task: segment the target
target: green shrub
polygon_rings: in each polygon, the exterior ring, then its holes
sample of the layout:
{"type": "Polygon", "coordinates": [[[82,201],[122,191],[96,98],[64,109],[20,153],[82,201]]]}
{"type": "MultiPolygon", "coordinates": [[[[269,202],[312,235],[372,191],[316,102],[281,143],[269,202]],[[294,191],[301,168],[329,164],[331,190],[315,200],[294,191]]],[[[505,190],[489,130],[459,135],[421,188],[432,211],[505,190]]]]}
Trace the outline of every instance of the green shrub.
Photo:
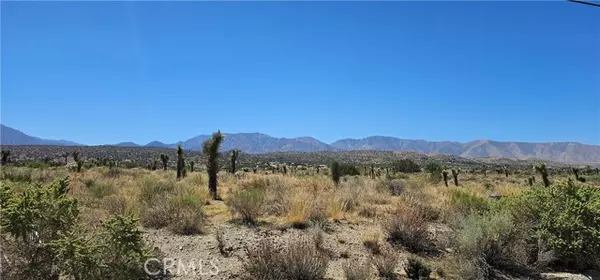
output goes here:
{"type": "Polygon", "coordinates": [[[409,159],[401,159],[396,161],[395,161],[392,168],[394,172],[399,173],[397,172],[407,173],[421,172],[420,166],[413,161],[409,159]]]}
{"type": "MultiPolygon", "coordinates": [[[[99,232],[86,233],[79,222],[79,209],[77,201],[68,195],[68,180],[64,178],[47,185],[31,185],[22,193],[14,192],[3,185],[1,194],[3,201],[1,227],[3,235],[0,241],[3,251],[3,257],[10,259],[10,265],[1,271],[0,276],[5,279],[118,279],[152,279],[143,271],[143,264],[145,260],[154,256],[144,243],[141,231],[138,230],[136,220],[132,218],[119,216],[105,222],[99,232]]],[[[162,278],[166,275],[160,275],[151,278],[156,279],[162,278]]]]}
{"type": "Polygon", "coordinates": [[[431,269],[423,260],[415,256],[411,255],[407,259],[407,263],[404,268],[405,273],[406,273],[408,278],[412,280],[430,280],[431,269]]]}
{"type": "Polygon", "coordinates": [[[464,215],[468,215],[472,212],[481,213],[488,211],[490,207],[489,202],[486,198],[481,197],[469,191],[457,189],[452,189],[450,192],[450,202],[454,209],[458,212],[464,215]]]}
{"type": "Polygon", "coordinates": [[[510,213],[506,212],[495,211],[483,214],[472,213],[466,216],[459,224],[454,233],[453,241],[458,257],[469,264],[470,270],[470,274],[475,276],[467,278],[482,279],[488,279],[491,275],[491,268],[501,268],[521,266],[526,265],[527,259],[526,249],[523,240],[526,236],[514,223],[510,213]]]}
{"type": "Polygon", "coordinates": [[[140,189],[140,193],[139,200],[144,203],[149,203],[153,201],[155,197],[163,197],[172,192],[175,187],[175,183],[173,181],[165,180],[156,180],[152,178],[144,178],[141,182],[140,189]]]}
{"type": "Polygon", "coordinates": [[[415,252],[426,250],[430,245],[430,240],[427,228],[426,214],[421,207],[412,207],[408,205],[403,207],[399,207],[388,219],[384,224],[384,230],[387,234],[387,238],[390,243],[404,246],[408,251],[415,252]]]}
{"type": "Polygon", "coordinates": [[[598,267],[600,262],[600,212],[600,188],[582,186],[570,181],[559,183],[547,188],[535,188],[525,193],[512,208],[534,224],[535,236],[547,241],[548,247],[556,252],[559,265],[580,269],[594,267],[598,267]]]}
{"type": "Polygon", "coordinates": [[[253,189],[248,188],[240,190],[233,193],[231,197],[227,202],[232,212],[236,214],[240,215],[244,222],[251,224],[255,224],[258,217],[260,217],[263,213],[263,206],[265,202],[265,195],[263,190],[259,189],[253,189]]]}
{"type": "Polygon", "coordinates": [[[360,173],[357,167],[353,165],[349,164],[340,164],[339,167],[339,171],[341,176],[350,175],[348,176],[353,176],[360,175],[360,173]]]}

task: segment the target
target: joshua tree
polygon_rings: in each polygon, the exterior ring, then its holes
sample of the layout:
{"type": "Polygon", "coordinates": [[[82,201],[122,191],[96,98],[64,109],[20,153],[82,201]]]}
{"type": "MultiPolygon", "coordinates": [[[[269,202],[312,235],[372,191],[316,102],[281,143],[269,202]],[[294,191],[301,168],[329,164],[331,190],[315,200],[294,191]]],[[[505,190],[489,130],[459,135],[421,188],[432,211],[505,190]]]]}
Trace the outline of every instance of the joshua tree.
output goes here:
{"type": "Polygon", "coordinates": [[[183,176],[184,163],[183,150],[180,144],[177,147],[177,173],[176,177],[177,179],[181,179],[183,176]]]}
{"type": "Polygon", "coordinates": [[[575,179],[579,181],[580,180],[579,173],[579,169],[574,167],[573,166],[572,171],[575,177],[575,179]]]}
{"type": "Polygon", "coordinates": [[[505,166],[504,171],[505,177],[508,177],[509,175],[508,167],[507,169],[505,166]]]}
{"type": "Polygon", "coordinates": [[[77,164],[76,169],[77,172],[81,172],[82,164],[83,166],[83,161],[81,161],[79,157],[80,153],[77,151],[73,151],[71,155],[76,163],[77,164]]]}
{"type": "Polygon", "coordinates": [[[533,180],[531,176],[530,178],[529,176],[528,181],[529,186],[533,186],[534,181],[533,180]]]}
{"type": "Polygon", "coordinates": [[[287,169],[286,165],[283,165],[282,170],[283,168],[283,174],[286,175],[287,173],[287,169]]]}
{"type": "Polygon", "coordinates": [[[482,168],[482,172],[485,177],[487,174],[487,166],[484,165],[482,168]]]}
{"type": "Polygon", "coordinates": [[[163,165],[163,170],[165,171],[167,170],[167,166],[169,158],[167,155],[163,154],[161,154],[160,157],[161,160],[163,165]]]}
{"type": "Polygon", "coordinates": [[[1,163],[2,165],[6,165],[9,161],[11,152],[9,151],[11,150],[2,150],[1,153],[1,163]]]}
{"type": "Polygon", "coordinates": [[[316,173],[319,174],[320,172],[320,168],[318,164],[316,167],[316,173]]]}
{"type": "Polygon", "coordinates": [[[549,187],[550,183],[548,176],[547,168],[546,168],[545,164],[541,164],[541,165],[535,167],[536,170],[542,177],[543,182],[545,187],[549,187]]]}
{"type": "Polygon", "coordinates": [[[331,166],[331,173],[332,179],[337,186],[339,184],[340,176],[340,166],[338,162],[336,161],[334,161],[331,166]]]}
{"type": "Polygon", "coordinates": [[[207,140],[203,145],[203,154],[206,156],[207,160],[206,164],[207,168],[207,172],[209,177],[209,190],[214,200],[218,199],[217,190],[217,174],[219,169],[218,162],[219,150],[220,146],[224,139],[224,137],[219,130],[213,134],[211,139],[207,140]]]}
{"type": "Polygon", "coordinates": [[[447,170],[443,170],[442,173],[444,182],[446,187],[448,187],[448,172],[447,170]]]}
{"type": "Polygon", "coordinates": [[[256,174],[257,173],[257,169],[255,166],[253,169],[253,173],[256,174]]]}
{"type": "Polygon", "coordinates": [[[454,169],[451,170],[454,181],[455,186],[459,186],[458,181],[458,175],[460,172],[460,170],[454,169]]]}
{"type": "Polygon", "coordinates": [[[235,174],[236,170],[236,162],[239,154],[239,150],[235,149],[233,149],[230,154],[231,166],[231,173],[234,174],[235,174]]]}
{"type": "Polygon", "coordinates": [[[371,164],[370,175],[371,173],[371,178],[374,179],[375,179],[375,175],[374,166],[375,165],[371,164]]]}
{"type": "Polygon", "coordinates": [[[189,166],[190,164],[190,172],[194,172],[194,161],[190,161],[189,166]]]}
{"type": "Polygon", "coordinates": [[[67,152],[64,153],[60,156],[64,157],[65,161],[65,165],[69,164],[68,163],[68,159],[69,153],[67,152]]]}
{"type": "Polygon", "coordinates": [[[157,168],[158,162],[157,160],[153,160],[152,165],[152,169],[154,172],[157,168]]]}

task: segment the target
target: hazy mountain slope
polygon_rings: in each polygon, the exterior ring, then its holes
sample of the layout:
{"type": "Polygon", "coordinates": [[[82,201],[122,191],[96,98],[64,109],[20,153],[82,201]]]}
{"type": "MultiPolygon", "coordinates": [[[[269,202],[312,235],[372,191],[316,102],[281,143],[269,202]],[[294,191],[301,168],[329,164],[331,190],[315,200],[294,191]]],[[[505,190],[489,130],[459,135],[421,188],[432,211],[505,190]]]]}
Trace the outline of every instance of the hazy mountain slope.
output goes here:
{"type": "Polygon", "coordinates": [[[383,151],[387,150],[402,151],[412,151],[431,154],[434,153],[456,155],[469,158],[483,158],[492,157],[501,158],[528,159],[535,158],[560,162],[581,163],[600,163],[600,146],[589,145],[571,142],[537,143],[515,142],[503,142],[487,140],[480,140],[464,143],[443,141],[441,142],[418,140],[408,140],[391,137],[374,136],[361,139],[345,139],[334,142],[331,146],[344,150],[376,150],[383,151]]]}
{"type": "MultiPolygon", "coordinates": [[[[233,134],[225,134],[225,139],[222,145],[222,149],[227,150],[236,148],[248,153],[257,153],[278,152],[291,151],[308,152],[334,150],[331,146],[327,144],[310,137],[303,137],[290,139],[286,138],[277,138],[259,133],[237,133],[233,134]]],[[[182,145],[185,149],[199,150],[204,142],[210,138],[210,135],[199,135],[183,142],[182,145]]]]}
{"type": "MultiPolygon", "coordinates": [[[[373,136],[360,139],[345,139],[336,141],[330,145],[311,137],[285,138],[278,138],[259,133],[225,133],[225,140],[222,146],[223,150],[239,149],[246,153],[299,152],[337,151],[367,150],[386,151],[412,151],[427,154],[439,154],[459,156],[469,158],[495,158],[528,159],[534,158],[559,162],[587,164],[585,163],[600,163],[600,146],[569,142],[539,143],[513,142],[503,142],[487,140],[478,140],[465,143],[445,141],[410,140],[384,136],[373,136]]],[[[62,140],[47,140],[27,135],[15,129],[2,125],[0,132],[2,145],[80,145],[76,143],[62,140]]],[[[203,143],[210,138],[210,135],[200,135],[179,143],[187,150],[200,151],[203,143]]],[[[169,144],[158,141],[154,141],[142,146],[165,148],[175,148],[177,143],[169,144]]],[[[134,147],[139,145],[132,142],[123,142],[113,146],[134,147]]]]}
{"type": "Polygon", "coordinates": [[[72,146],[79,146],[80,144],[74,142],[63,140],[55,140],[43,139],[36,137],[28,135],[20,131],[4,125],[0,123],[0,144],[5,145],[49,145],[72,146]]]}

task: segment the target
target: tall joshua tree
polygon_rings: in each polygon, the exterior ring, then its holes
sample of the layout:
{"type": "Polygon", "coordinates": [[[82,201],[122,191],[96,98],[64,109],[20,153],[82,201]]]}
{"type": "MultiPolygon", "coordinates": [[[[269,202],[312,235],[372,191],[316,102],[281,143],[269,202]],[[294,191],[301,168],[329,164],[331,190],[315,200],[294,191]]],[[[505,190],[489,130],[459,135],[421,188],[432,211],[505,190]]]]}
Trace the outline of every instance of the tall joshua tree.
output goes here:
{"type": "Polygon", "coordinates": [[[163,165],[163,170],[167,171],[167,166],[169,158],[167,155],[163,154],[161,154],[160,157],[161,160],[163,165]]]}
{"type": "Polygon", "coordinates": [[[447,170],[443,170],[442,173],[444,182],[446,187],[448,187],[448,172],[447,170]]]}
{"type": "Polygon", "coordinates": [[[334,181],[335,185],[337,185],[339,184],[340,176],[340,166],[338,162],[336,161],[334,161],[331,166],[331,172],[332,180],[334,181]]]}
{"type": "Polygon", "coordinates": [[[8,163],[10,156],[11,153],[10,150],[2,150],[1,153],[1,165],[6,165],[8,163]]]}
{"type": "Polygon", "coordinates": [[[194,172],[194,161],[190,161],[189,166],[190,164],[190,172],[194,172]]]}
{"type": "Polygon", "coordinates": [[[184,163],[183,150],[180,144],[177,147],[177,179],[181,179],[183,176],[184,163]]]}
{"type": "Polygon", "coordinates": [[[231,166],[231,173],[234,174],[235,174],[236,170],[236,162],[239,154],[239,150],[235,149],[233,149],[230,154],[231,166]]]}
{"type": "Polygon", "coordinates": [[[220,146],[224,139],[224,137],[219,130],[212,134],[212,138],[203,143],[203,154],[206,156],[207,160],[206,164],[207,168],[207,172],[209,177],[209,190],[214,200],[218,199],[217,190],[217,174],[219,169],[218,162],[219,150],[220,146]]]}

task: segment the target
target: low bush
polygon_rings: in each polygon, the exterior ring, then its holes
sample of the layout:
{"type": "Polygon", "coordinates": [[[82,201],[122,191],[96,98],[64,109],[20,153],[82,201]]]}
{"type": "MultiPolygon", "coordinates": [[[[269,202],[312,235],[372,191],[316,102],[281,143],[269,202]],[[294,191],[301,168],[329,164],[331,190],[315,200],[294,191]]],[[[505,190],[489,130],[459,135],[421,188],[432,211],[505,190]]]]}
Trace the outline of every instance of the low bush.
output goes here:
{"type": "Polygon", "coordinates": [[[399,278],[395,272],[398,265],[398,256],[393,252],[387,252],[377,256],[373,258],[372,262],[377,271],[378,275],[381,279],[390,280],[394,280],[399,278]]]}
{"type": "Polygon", "coordinates": [[[360,263],[358,264],[354,261],[349,261],[345,263],[343,267],[344,275],[347,280],[368,280],[370,276],[371,272],[371,265],[368,263],[360,263]]]}
{"type": "Polygon", "coordinates": [[[412,280],[430,280],[431,269],[425,262],[425,261],[415,256],[411,255],[407,258],[407,262],[405,266],[404,265],[404,270],[408,278],[412,280]]]}
{"type": "Polygon", "coordinates": [[[431,244],[429,234],[427,230],[427,224],[425,214],[421,208],[417,207],[411,207],[408,205],[399,205],[394,213],[387,220],[384,225],[384,229],[387,234],[389,243],[401,245],[411,252],[417,252],[425,250],[429,248],[431,244]]]}
{"type": "Polygon", "coordinates": [[[289,245],[282,249],[277,249],[273,243],[269,240],[264,240],[259,243],[257,248],[248,250],[248,262],[243,266],[250,279],[272,280],[287,279],[323,279],[325,275],[328,263],[328,258],[324,253],[317,249],[313,241],[309,239],[300,239],[291,241],[289,245]]]}
{"type": "Polygon", "coordinates": [[[549,249],[555,251],[557,262],[552,265],[578,269],[596,268],[600,267],[600,221],[600,188],[590,187],[569,181],[559,183],[547,188],[534,188],[526,192],[518,198],[511,208],[519,220],[532,224],[534,240],[540,239],[546,242],[549,249]]]}
{"type": "Polygon", "coordinates": [[[265,201],[265,195],[263,190],[255,188],[246,188],[237,191],[233,193],[227,203],[233,213],[241,216],[243,221],[249,224],[255,224],[257,220],[263,213],[263,208],[265,201]]]}
{"type": "Polygon", "coordinates": [[[407,187],[407,183],[405,180],[401,179],[396,179],[392,180],[387,183],[387,187],[392,196],[398,196],[402,194],[405,190],[407,187]]]}
{"type": "Polygon", "coordinates": [[[489,201],[485,198],[479,196],[472,192],[464,190],[456,189],[452,189],[450,192],[450,202],[453,210],[463,215],[467,215],[472,212],[481,213],[488,211],[490,206],[489,201]]]}
{"type": "Polygon", "coordinates": [[[3,249],[3,257],[11,261],[0,273],[3,279],[113,279],[158,279],[168,277],[164,275],[148,276],[142,267],[146,259],[156,256],[144,243],[142,233],[137,227],[137,221],[131,217],[117,216],[103,223],[99,232],[86,233],[79,222],[79,207],[77,201],[68,195],[68,179],[60,179],[49,185],[32,185],[23,192],[17,193],[3,186],[1,194],[3,200],[1,228],[3,234],[0,242],[3,249]]]}

